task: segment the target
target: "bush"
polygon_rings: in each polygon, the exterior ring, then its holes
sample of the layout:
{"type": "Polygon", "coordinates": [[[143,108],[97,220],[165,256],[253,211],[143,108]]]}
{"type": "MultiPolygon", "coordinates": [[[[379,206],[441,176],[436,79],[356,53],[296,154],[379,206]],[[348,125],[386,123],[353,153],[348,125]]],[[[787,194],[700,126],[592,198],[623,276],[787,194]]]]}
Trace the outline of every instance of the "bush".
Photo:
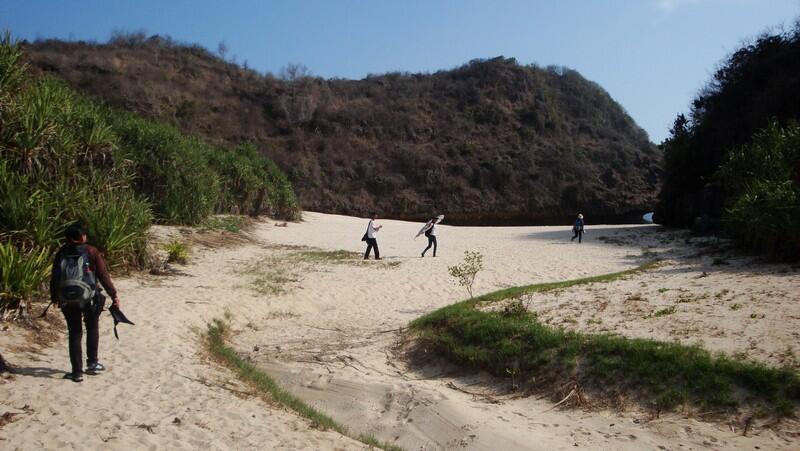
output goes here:
{"type": "Polygon", "coordinates": [[[21,85],[25,77],[25,73],[28,65],[21,63],[22,51],[19,45],[12,41],[10,32],[5,31],[0,39],[0,95],[13,94],[21,85]]]}
{"type": "Polygon", "coordinates": [[[109,265],[113,267],[118,266],[130,266],[143,267],[146,257],[146,234],[152,222],[152,213],[148,203],[139,199],[129,191],[115,191],[101,194],[91,199],[89,203],[82,205],[78,217],[79,222],[86,225],[90,242],[105,254],[109,265]]]}
{"type": "Polygon", "coordinates": [[[51,266],[51,256],[47,248],[36,248],[26,251],[19,248],[12,242],[0,242],[0,318],[5,319],[10,316],[14,317],[25,313],[27,309],[26,300],[43,286],[50,274],[51,266]]]}
{"type": "Polygon", "coordinates": [[[299,209],[291,185],[285,175],[272,161],[261,155],[251,146],[240,146],[233,149],[223,149],[205,144],[196,139],[183,137],[173,128],[139,118],[132,114],[110,111],[108,115],[119,138],[119,160],[134,160],[134,186],[152,205],[157,220],[168,223],[197,224],[213,212],[256,215],[267,214],[280,218],[293,220],[299,218],[299,209]]]}
{"type": "Polygon", "coordinates": [[[134,188],[151,203],[156,219],[167,223],[196,224],[212,213],[219,194],[219,183],[216,175],[208,166],[204,153],[204,148],[198,142],[183,138],[175,129],[139,118],[132,114],[113,111],[109,111],[108,116],[119,139],[119,158],[134,161],[134,188]]]}
{"type": "Polygon", "coordinates": [[[264,214],[291,220],[298,219],[299,209],[291,185],[285,175],[273,162],[257,152],[253,146],[246,145],[237,147],[225,153],[210,147],[206,147],[206,156],[211,166],[220,175],[221,193],[215,209],[217,213],[247,214],[253,216],[264,214]]]}
{"type": "Polygon", "coordinates": [[[474,251],[465,251],[464,262],[459,265],[448,267],[449,274],[456,279],[459,285],[465,287],[471,299],[473,296],[473,286],[477,273],[483,268],[482,263],[483,256],[480,252],[474,251]]]}
{"type": "MultiPolygon", "coordinates": [[[[721,65],[707,85],[692,102],[688,116],[682,114],[677,117],[669,137],[661,145],[665,159],[665,176],[654,218],[659,223],[672,226],[691,227],[696,217],[708,216],[719,218],[730,215],[725,213],[742,193],[742,187],[732,190],[713,176],[721,165],[726,163],[734,152],[740,152],[747,143],[752,141],[758,131],[768,127],[772,121],[787,126],[791,121],[800,119],[800,41],[800,21],[790,31],[774,34],[765,34],[736,51],[721,65]]],[[[781,189],[770,182],[755,189],[763,192],[735,207],[742,212],[757,208],[765,194],[777,201],[781,189]]],[[[735,231],[729,221],[728,231],[735,231]]],[[[763,245],[757,245],[769,252],[763,245]]],[[[775,218],[764,218],[769,221],[775,218]]]]}
{"type": "Polygon", "coordinates": [[[300,220],[301,213],[293,188],[286,175],[272,160],[267,160],[265,165],[266,177],[271,187],[268,191],[269,202],[272,215],[277,218],[291,220],[300,220]]]}
{"type": "Polygon", "coordinates": [[[800,258],[800,235],[796,232],[800,224],[800,126],[796,122],[784,128],[774,122],[756,135],[751,143],[731,152],[726,162],[720,169],[717,176],[731,191],[722,219],[725,229],[738,243],[751,250],[774,257],[800,258]]]}
{"type": "Polygon", "coordinates": [[[170,242],[163,247],[168,252],[167,262],[173,262],[182,264],[186,264],[188,259],[188,246],[179,240],[175,239],[170,242]]]}
{"type": "Polygon", "coordinates": [[[175,129],[123,112],[107,108],[75,93],[58,80],[48,77],[35,79],[27,75],[21,60],[22,51],[6,34],[0,41],[0,240],[0,311],[24,312],[24,302],[36,292],[48,275],[50,260],[67,225],[78,222],[87,227],[89,242],[103,252],[111,266],[144,266],[146,258],[146,233],[154,218],[169,223],[198,224],[216,209],[232,209],[236,201],[243,205],[252,201],[254,192],[260,192],[266,206],[276,195],[284,197],[264,208],[292,212],[297,210],[290,187],[273,163],[251,149],[233,155],[226,171],[217,172],[211,163],[212,157],[225,162],[225,151],[182,136],[175,129]],[[234,190],[235,200],[219,203],[221,184],[234,190]]]}
{"type": "Polygon", "coordinates": [[[64,226],[59,219],[59,206],[57,201],[45,191],[32,185],[28,177],[11,171],[7,162],[0,160],[0,225],[5,233],[12,236],[18,241],[24,241],[36,243],[45,247],[51,247],[55,245],[60,237],[64,226]]]}

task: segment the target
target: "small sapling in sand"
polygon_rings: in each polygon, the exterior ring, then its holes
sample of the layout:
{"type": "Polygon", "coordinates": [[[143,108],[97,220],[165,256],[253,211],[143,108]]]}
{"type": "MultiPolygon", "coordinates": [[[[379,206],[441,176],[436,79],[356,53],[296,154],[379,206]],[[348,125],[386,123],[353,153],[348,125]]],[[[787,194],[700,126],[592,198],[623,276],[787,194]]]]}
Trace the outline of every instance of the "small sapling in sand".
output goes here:
{"type": "Polygon", "coordinates": [[[465,287],[469,294],[470,298],[473,298],[473,286],[477,273],[483,268],[482,263],[483,256],[480,252],[474,251],[465,251],[464,261],[459,265],[447,267],[449,274],[456,279],[459,285],[465,287]]]}

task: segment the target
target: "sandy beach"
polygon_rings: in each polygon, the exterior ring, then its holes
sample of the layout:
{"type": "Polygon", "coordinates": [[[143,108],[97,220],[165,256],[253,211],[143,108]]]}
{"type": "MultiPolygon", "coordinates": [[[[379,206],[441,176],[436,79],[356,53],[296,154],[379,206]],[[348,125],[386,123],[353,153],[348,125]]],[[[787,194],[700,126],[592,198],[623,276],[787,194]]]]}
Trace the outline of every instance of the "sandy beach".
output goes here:
{"type": "MultiPolygon", "coordinates": [[[[410,367],[403,354],[403,327],[422,314],[467,298],[465,289],[453,283],[446,267],[460,263],[466,250],[482,252],[485,264],[475,283],[476,294],[523,284],[564,280],[625,270],[656,258],[664,259],[657,269],[608,284],[582,286],[527,297],[523,302],[545,322],[565,328],[694,344],[778,366],[798,367],[797,350],[800,326],[800,273],[796,266],[756,263],[753,258],[727,254],[716,241],[693,238],[652,225],[588,226],[583,243],[570,242],[570,227],[456,227],[439,225],[439,256],[419,258],[426,239],[413,239],[421,224],[386,220],[377,236],[383,261],[331,260],[313,250],[362,252],[366,219],[306,212],[303,222],[276,228],[274,221],[259,222],[248,232],[250,239],[220,247],[193,246],[189,264],[177,267],[182,273],[168,276],[136,275],[115,279],[125,311],[137,326],[120,326],[120,341],[114,339],[109,316],[101,317],[101,360],[109,370],[78,385],[60,378],[69,365],[65,337],[42,349],[21,346],[19,338],[5,332],[0,339],[3,355],[19,370],[0,380],[0,414],[11,413],[4,425],[0,422],[0,449],[367,449],[366,445],[331,431],[321,431],[289,410],[262,399],[206,353],[201,336],[209,321],[229,313],[234,334],[231,345],[290,391],[357,433],[366,433],[409,450],[455,449],[508,450],[567,449],[797,449],[800,426],[793,419],[774,426],[756,423],[744,437],[735,420],[706,422],[680,412],[654,418],[634,405],[621,411],[555,408],[550,398],[516,396],[507,382],[494,380],[485,374],[462,374],[437,361],[423,367],[410,367]]],[[[178,233],[176,229],[159,228],[159,235],[178,233]]]]}

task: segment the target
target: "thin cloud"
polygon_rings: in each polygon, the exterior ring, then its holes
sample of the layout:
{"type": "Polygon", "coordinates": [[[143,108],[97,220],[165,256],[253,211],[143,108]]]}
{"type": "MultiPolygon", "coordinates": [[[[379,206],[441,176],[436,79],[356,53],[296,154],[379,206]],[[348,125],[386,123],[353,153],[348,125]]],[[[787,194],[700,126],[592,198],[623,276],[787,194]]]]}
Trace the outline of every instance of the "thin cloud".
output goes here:
{"type": "Polygon", "coordinates": [[[665,12],[670,12],[680,7],[692,4],[697,3],[702,0],[655,0],[654,3],[657,8],[665,12]]]}

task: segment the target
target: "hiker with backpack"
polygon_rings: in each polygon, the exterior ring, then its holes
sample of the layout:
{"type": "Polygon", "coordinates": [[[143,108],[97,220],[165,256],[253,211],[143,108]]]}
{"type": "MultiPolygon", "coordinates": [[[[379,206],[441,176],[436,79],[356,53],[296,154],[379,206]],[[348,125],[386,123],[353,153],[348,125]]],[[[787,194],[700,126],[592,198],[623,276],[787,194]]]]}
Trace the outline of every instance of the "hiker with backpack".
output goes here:
{"type": "Polygon", "coordinates": [[[73,224],[65,230],[66,243],[56,253],[52,269],[50,288],[51,301],[60,307],[67,323],[69,342],[69,352],[72,372],[63,377],[79,383],[83,380],[82,343],[82,321],[86,328],[86,344],[87,363],[86,374],[94,375],[105,369],[98,359],[99,330],[98,321],[106,300],[97,284],[98,280],[113,300],[113,306],[119,308],[120,301],[101,253],[93,246],[86,244],[87,238],[86,230],[81,225],[73,224]]]}
{"type": "Polygon", "coordinates": [[[583,215],[579,213],[574,223],[573,228],[573,236],[571,239],[572,242],[577,237],[579,240],[579,245],[582,241],[582,236],[584,232],[584,222],[583,215]]]}
{"type": "Polygon", "coordinates": [[[377,217],[376,213],[372,213],[365,233],[362,238],[362,241],[366,242],[367,246],[366,251],[364,256],[364,260],[368,259],[371,251],[374,247],[375,260],[381,260],[378,247],[377,241],[375,237],[375,233],[380,230],[381,226],[374,223],[377,217]]]}
{"type": "Polygon", "coordinates": [[[420,256],[424,258],[427,251],[433,246],[433,257],[436,257],[437,247],[438,247],[437,238],[437,234],[436,225],[442,221],[445,215],[438,215],[427,222],[415,237],[415,238],[423,234],[428,238],[428,245],[422,252],[420,256]]]}

